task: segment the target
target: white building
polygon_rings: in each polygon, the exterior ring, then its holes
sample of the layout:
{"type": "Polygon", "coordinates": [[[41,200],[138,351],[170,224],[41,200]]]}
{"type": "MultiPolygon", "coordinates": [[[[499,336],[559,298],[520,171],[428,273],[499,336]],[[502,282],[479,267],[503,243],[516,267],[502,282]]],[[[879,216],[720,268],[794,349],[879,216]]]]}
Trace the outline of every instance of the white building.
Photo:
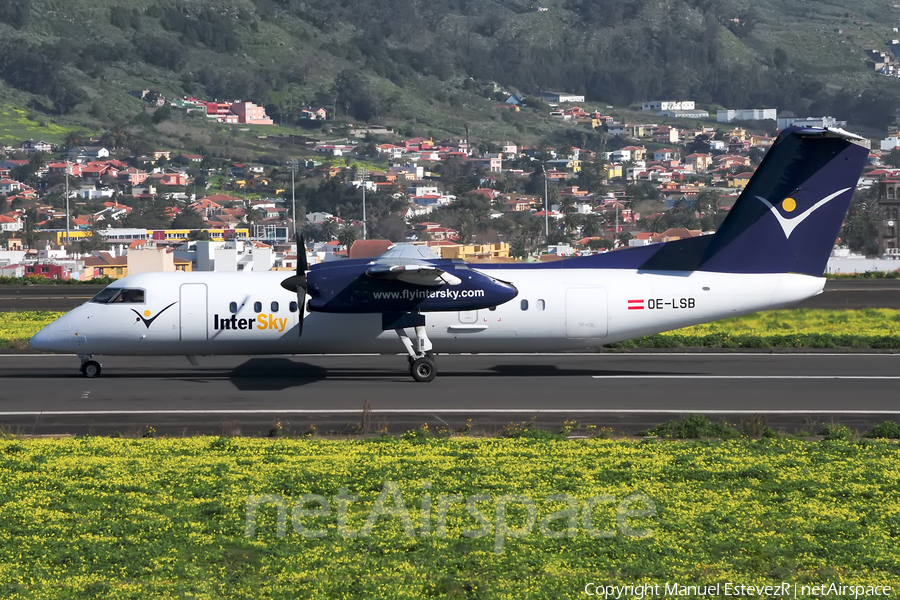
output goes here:
{"type": "Polygon", "coordinates": [[[642,110],[647,111],[666,111],[673,110],[677,111],[686,110],[695,110],[695,101],[685,100],[682,101],[650,101],[642,103],[642,110]]]}
{"type": "Polygon", "coordinates": [[[534,95],[538,98],[547,102],[556,103],[585,103],[585,95],[572,94],[550,91],[542,91],[534,95]]]}
{"type": "Polygon", "coordinates": [[[729,123],[733,121],[777,120],[777,113],[776,109],[727,109],[717,111],[717,122],[729,123]]]}
{"type": "Polygon", "coordinates": [[[110,189],[102,189],[100,190],[92,188],[84,188],[76,191],[75,196],[82,199],[91,200],[107,197],[113,197],[114,191],[110,189]]]}
{"type": "Polygon", "coordinates": [[[892,136],[880,141],[880,149],[883,151],[891,151],[900,147],[900,137],[896,136],[892,136]]]}
{"type": "Polygon", "coordinates": [[[681,110],[673,109],[659,111],[658,116],[673,118],[681,118],[704,119],[709,117],[708,111],[697,109],[683,109],[681,110]]]}
{"type": "Polygon", "coordinates": [[[827,127],[846,127],[847,121],[839,121],[832,117],[828,116],[821,117],[811,117],[801,118],[797,117],[777,118],[777,128],[781,130],[792,126],[820,128],[827,127]]]}

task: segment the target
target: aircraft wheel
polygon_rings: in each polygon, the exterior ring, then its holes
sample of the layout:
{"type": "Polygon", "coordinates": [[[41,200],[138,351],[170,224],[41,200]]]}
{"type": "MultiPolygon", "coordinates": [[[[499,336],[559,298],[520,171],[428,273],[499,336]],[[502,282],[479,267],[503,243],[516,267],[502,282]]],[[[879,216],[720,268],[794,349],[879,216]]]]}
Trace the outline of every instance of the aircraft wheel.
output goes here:
{"type": "Polygon", "coordinates": [[[411,363],[410,370],[413,379],[418,382],[429,382],[433,380],[437,373],[436,367],[434,361],[428,357],[423,357],[415,360],[411,363]]]}
{"type": "Polygon", "coordinates": [[[89,378],[95,378],[99,376],[101,372],[101,366],[98,362],[94,361],[88,361],[81,365],[81,371],[84,377],[89,378]]]}

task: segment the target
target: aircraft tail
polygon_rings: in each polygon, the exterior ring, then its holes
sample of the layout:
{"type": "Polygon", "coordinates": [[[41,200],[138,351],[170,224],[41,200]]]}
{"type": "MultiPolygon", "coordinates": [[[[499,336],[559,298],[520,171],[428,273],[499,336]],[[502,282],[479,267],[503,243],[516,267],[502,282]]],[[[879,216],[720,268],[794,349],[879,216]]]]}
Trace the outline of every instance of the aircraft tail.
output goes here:
{"type": "Polygon", "coordinates": [[[699,257],[697,268],[705,271],[747,273],[789,272],[818,276],[822,275],[844,219],[868,154],[859,137],[839,129],[797,128],[787,128],[780,134],[717,232],[699,257]]]}

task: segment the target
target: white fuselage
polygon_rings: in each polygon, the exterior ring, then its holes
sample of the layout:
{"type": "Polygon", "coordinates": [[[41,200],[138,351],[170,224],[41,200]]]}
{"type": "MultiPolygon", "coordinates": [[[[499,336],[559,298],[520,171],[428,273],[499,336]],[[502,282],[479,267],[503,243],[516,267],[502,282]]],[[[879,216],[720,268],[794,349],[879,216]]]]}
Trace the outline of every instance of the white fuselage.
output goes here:
{"type": "MultiPolygon", "coordinates": [[[[517,286],[518,297],[496,308],[473,311],[426,313],[427,334],[436,352],[537,352],[581,349],[794,303],[822,292],[825,278],[791,274],[750,275],[704,272],[643,272],[603,269],[491,269],[484,272],[517,286]]],[[[189,355],[343,353],[400,353],[404,350],[394,330],[383,331],[381,314],[306,314],[302,337],[297,335],[298,313],[288,310],[296,296],[279,285],[289,274],[284,272],[241,273],[181,272],[132,275],[112,285],[144,290],[143,303],[84,304],[47,326],[31,342],[39,350],[90,355],[189,355]]]]}

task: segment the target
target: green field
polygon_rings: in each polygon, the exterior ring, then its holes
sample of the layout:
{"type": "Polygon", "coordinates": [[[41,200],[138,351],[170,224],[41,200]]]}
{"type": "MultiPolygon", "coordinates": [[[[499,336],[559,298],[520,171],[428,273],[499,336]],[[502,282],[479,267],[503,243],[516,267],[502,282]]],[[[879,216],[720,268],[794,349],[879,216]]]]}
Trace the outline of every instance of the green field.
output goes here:
{"type": "MultiPolygon", "coordinates": [[[[900,311],[888,309],[869,309],[856,311],[799,309],[795,310],[767,311],[632,340],[611,345],[618,349],[657,347],[713,347],[744,348],[790,347],[805,348],[866,347],[900,349],[900,311]]],[[[25,349],[31,336],[62,313],[30,311],[0,313],[0,349],[25,349]]]]}
{"type": "Polygon", "coordinates": [[[178,439],[127,439],[1,440],[0,450],[0,591],[10,598],[581,598],[586,584],[623,585],[793,584],[898,585],[900,578],[900,448],[894,443],[776,439],[689,442],[456,438],[437,439],[411,435],[404,439],[378,438],[362,440],[200,438],[178,439]],[[279,503],[283,512],[283,531],[278,530],[279,503]],[[335,497],[358,496],[350,504],[335,497]]]}
{"type": "Polygon", "coordinates": [[[59,124],[50,117],[39,113],[29,113],[24,110],[8,107],[0,110],[0,142],[17,146],[24,140],[33,139],[42,139],[50,143],[62,144],[66,135],[78,127],[59,124]]]}

